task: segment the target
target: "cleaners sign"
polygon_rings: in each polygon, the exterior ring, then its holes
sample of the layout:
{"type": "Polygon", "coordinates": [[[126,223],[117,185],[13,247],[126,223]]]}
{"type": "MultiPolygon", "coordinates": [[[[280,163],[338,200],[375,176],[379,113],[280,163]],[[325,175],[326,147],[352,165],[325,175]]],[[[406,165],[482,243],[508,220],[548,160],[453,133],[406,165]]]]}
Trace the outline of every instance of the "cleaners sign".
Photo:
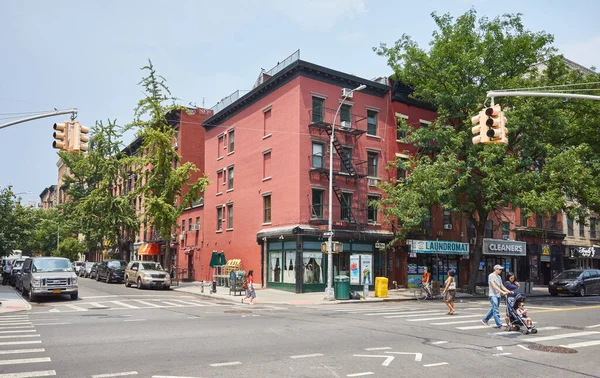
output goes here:
{"type": "Polygon", "coordinates": [[[526,256],[526,243],[519,241],[512,241],[497,239],[489,239],[483,238],[483,254],[486,255],[516,256],[526,256]]]}

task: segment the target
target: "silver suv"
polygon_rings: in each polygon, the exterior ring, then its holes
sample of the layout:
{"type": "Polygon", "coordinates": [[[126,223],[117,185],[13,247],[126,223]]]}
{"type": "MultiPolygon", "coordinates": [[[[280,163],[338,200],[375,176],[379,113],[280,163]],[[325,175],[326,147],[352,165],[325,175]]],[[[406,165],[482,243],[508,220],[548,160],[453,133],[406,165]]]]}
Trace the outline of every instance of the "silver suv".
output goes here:
{"type": "Polygon", "coordinates": [[[21,276],[21,291],[24,296],[29,295],[31,302],[35,301],[39,296],[68,294],[75,301],[78,297],[78,285],[77,278],[72,265],[68,259],[59,257],[34,257],[26,259],[23,265],[21,276]]]}

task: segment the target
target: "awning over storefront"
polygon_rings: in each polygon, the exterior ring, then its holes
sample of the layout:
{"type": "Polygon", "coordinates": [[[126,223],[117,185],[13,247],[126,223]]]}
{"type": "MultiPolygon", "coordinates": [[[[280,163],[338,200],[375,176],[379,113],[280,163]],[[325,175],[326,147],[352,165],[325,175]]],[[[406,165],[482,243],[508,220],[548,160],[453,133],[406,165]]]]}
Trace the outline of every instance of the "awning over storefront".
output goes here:
{"type": "Polygon", "coordinates": [[[139,255],[159,255],[160,253],[160,248],[158,244],[159,243],[144,243],[146,244],[142,244],[137,253],[139,255]]]}
{"type": "Polygon", "coordinates": [[[214,267],[223,266],[227,264],[224,252],[220,252],[214,251],[213,250],[210,262],[210,267],[214,267]]]}
{"type": "Polygon", "coordinates": [[[526,243],[521,241],[516,241],[500,239],[491,239],[483,238],[483,254],[486,255],[513,256],[526,256],[526,243]]]}
{"type": "Polygon", "coordinates": [[[469,256],[469,244],[465,243],[450,241],[422,240],[413,240],[409,239],[406,244],[410,246],[410,252],[413,253],[438,254],[455,255],[460,255],[469,256]]]}

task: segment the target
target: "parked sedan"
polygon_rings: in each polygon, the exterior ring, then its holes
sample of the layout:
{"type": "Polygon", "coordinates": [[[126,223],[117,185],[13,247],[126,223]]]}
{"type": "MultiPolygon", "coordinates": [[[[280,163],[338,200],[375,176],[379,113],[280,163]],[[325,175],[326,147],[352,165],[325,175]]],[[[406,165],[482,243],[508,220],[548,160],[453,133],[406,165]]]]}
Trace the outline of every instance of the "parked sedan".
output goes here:
{"type": "Polygon", "coordinates": [[[78,276],[81,277],[89,277],[93,266],[96,263],[91,262],[87,262],[80,268],[78,276]]]}
{"type": "Polygon", "coordinates": [[[569,294],[573,294],[579,296],[584,296],[587,294],[600,294],[600,270],[594,269],[571,269],[562,272],[549,282],[548,290],[552,296],[556,296],[560,293],[569,294]]]}
{"type": "Polygon", "coordinates": [[[100,263],[96,262],[94,262],[90,270],[89,277],[91,279],[95,279],[97,275],[97,268],[100,263]]]}
{"type": "Polygon", "coordinates": [[[132,283],[137,285],[138,290],[146,287],[156,287],[165,289],[169,289],[171,284],[170,276],[168,272],[164,270],[160,263],[147,261],[133,261],[129,263],[125,272],[125,286],[129,287],[132,283]]]}
{"type": "Polygon", "coordinates": [[[123,282],[124,278],[125,270],[127,263],[122,260],[105,260],[97,266],[96,280],[99,281],[102,279],[104,279],[106,283],[115,282],[123,282]]]}

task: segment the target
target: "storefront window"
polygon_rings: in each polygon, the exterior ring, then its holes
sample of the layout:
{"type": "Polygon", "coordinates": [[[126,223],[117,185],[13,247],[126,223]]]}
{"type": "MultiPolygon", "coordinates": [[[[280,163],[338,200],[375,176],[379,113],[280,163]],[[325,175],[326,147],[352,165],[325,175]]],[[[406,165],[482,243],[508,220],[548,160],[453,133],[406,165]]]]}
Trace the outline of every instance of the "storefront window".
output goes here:
{"type": "Polygon", "coordinates": [[[318,284],[323,283],[323,253],[319,252],[303,252],[303,263],[304,267],[303,278],[303,283],[308,284],[318,284]]]}
{"type": "Polygon", "coordinates": [[[283,270],[283,283],[296,283],[295,273],[296,251],[285,251],[285,258],[283,270]]]}
{"type": "Polygon", "coordinates": [[[269,282],[281,282],[282,260],[282,252],[270,252],[270,269],[269,282]]]}

